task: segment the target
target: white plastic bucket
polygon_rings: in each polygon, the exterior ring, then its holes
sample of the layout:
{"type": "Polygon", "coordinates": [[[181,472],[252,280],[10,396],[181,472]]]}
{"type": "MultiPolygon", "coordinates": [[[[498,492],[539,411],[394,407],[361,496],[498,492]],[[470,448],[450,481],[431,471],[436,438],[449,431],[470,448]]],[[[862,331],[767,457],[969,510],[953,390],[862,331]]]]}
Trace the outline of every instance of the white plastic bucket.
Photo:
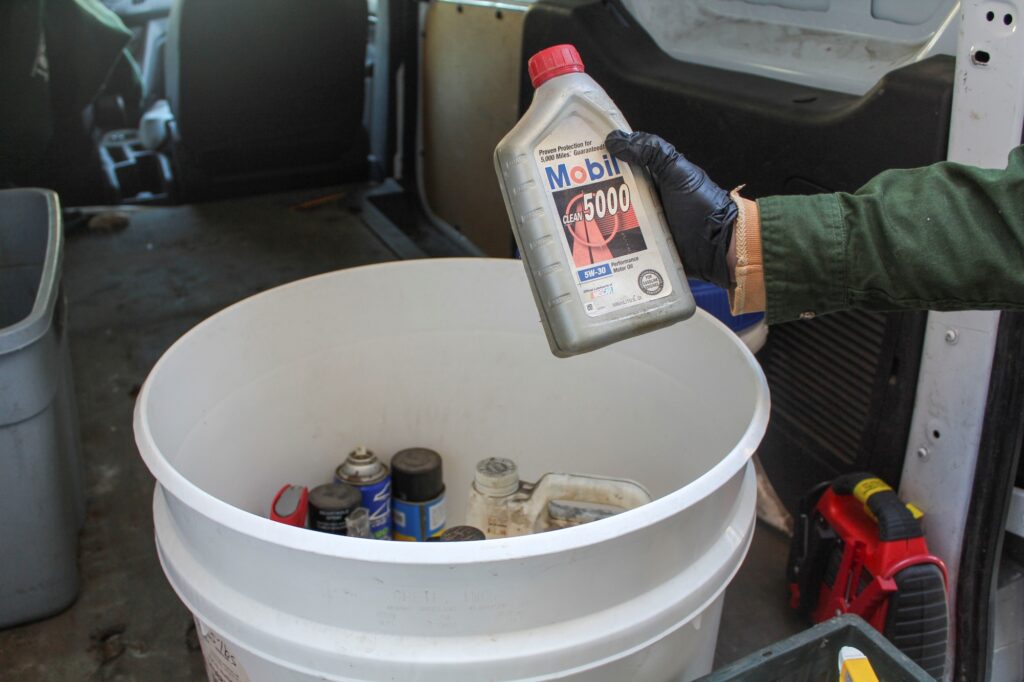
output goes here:
{"type": "Polygon", "coordinates": [[[567,679],[603,682],[692,679],[710,670],[724,589],[742,561],[753,532],[756,484],[749,460],[766,428],[770,403],[765,380],[753,356],[727,328],[702,312],[687,322],[579,357],[557,360],[549,352],[520,262],[478,258],[393,263],[352,269],[295,282],[241,302],[192,329],[161,358],[144,385],[136,407],[135,432],[142,456],[157,479],[154,516],[158,554],[171,584],[199,622],[208,664],[226,679],[274,682],[305,680],[497,681],[567,679]],[[266,520],[273,493],[284,483],[315,485],[326,481],[347,452],[361,443],[386,456],[410,445],[432,447],[444,456],[449,525],[460,523],[475,462],[487,456],[512,457],[526,481],[556,470],[636,479],[656,496],[655,502],[603,521],[551,533],[484,542],[412,544],[326,535],[266,520]]]}

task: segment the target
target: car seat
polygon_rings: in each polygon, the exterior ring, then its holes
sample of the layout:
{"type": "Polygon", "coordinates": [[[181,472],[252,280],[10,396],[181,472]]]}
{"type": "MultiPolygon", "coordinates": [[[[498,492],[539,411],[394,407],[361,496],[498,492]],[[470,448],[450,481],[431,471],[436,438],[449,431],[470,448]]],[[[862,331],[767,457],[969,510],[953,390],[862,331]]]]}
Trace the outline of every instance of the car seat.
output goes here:
{"type": "Polygon", "coordinates": [[[362,123],[368,23],[366,0],[174,0],[169,21],[165,57],[167,107],[158,103],[150,114],[149,126],[167,129],[168,136],[145,134],[147,146],[169,145],[175,168],[178,199],[182,201],[365,179],[368,173],[367,135],[362,123]]]}

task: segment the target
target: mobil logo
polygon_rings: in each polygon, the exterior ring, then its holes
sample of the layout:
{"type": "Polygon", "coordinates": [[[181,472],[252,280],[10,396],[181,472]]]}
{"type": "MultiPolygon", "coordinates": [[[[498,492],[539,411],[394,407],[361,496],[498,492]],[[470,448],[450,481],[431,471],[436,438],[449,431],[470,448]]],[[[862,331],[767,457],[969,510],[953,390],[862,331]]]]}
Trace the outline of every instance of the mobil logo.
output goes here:
{"type": "Polygon", "coordinates": [[[604,153],[600,162],[585,158],[582,163],[569,166],[565,162],[545,167],[545,174],[551,190],[569,188],[621,175],[621,171],[617,160],[604,153]]]}

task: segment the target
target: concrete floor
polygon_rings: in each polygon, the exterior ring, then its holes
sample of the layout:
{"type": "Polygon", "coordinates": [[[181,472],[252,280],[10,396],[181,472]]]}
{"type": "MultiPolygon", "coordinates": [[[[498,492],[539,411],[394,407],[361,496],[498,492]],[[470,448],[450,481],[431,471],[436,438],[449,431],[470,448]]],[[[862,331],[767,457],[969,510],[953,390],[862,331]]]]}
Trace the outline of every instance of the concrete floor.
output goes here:
{"type": "MultiPolygon", "coordinates": [[[[325,193],[312,191],[193,206],[149,209],[134,214],[130,226],[122,232],[104,233],[80,229],[68,234],[64,281],[69,300],[72,352],[87,478],[88,516],[81,538],[80,558],[81,592],[73,607],[48,620],[0,631],[0,680],[54,682],[198,682],[206,679],[192,619],[174,595],[160,570],[153,543],[151,513],[152,478],[136,452],[131,425],[135,395],[153,364],[174,340],[202,319],[233,302],[279,284],[318,273],[396,258],[394,252],[373,234],[345,199],[302,213],[289,208],[297,202],[325,193]]],[[[758,530],[749,558],[728,591],[716,659],[720,665],[800,630],[803,626],[785,609],[784,574],[787,541],[772,530],[758,530]]]]}

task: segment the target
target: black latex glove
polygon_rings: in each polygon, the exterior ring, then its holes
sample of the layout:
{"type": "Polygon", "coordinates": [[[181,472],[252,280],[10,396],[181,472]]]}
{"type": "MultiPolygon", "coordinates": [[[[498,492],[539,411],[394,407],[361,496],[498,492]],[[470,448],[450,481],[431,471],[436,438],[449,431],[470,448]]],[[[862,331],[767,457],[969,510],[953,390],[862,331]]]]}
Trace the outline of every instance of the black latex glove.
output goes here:
{"type": "Polygon", "coordinates": [[[606,138],[607,149],[616,158],[648,169],[658,189],[670,229],[679,251],[686,274],[727,288],[733,283],[727,257],[738,208],[726,191],[710,180],[703,170],[690,162],[667,141],[650,133],[613,131],[606,138]]]}

